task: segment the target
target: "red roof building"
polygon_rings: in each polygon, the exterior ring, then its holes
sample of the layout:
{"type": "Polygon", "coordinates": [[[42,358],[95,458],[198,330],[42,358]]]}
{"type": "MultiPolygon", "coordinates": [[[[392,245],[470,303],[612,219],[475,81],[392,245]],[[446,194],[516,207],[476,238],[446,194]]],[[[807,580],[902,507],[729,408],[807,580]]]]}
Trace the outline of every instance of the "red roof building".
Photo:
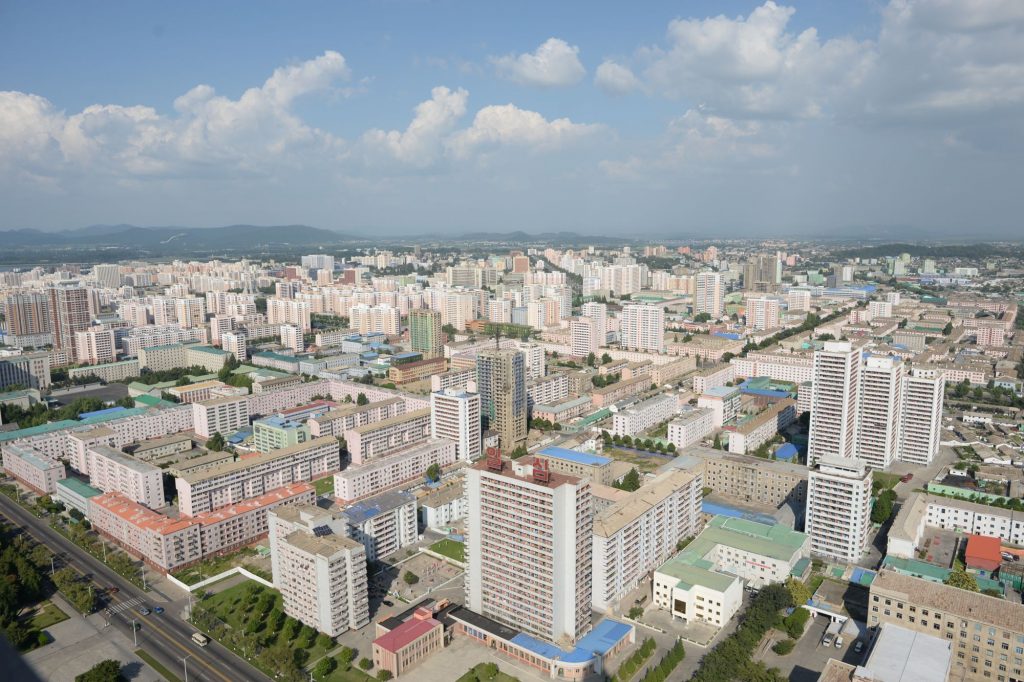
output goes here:
{"type": "Polygon", "coordinates": [[[373,656],[375,667],[379,670],[389,670],[394,677],[398,677],[425,657],[444,646],[443,624],[433,617],[432,612],[426,608],[418,608],[410,619],[374,640],[373,645],[373,656]]]}
{"type": "Polygon", "coordinates": [[[966,548],[965,559],[967,567],[991,572],[999,568],[1001,564],[1001,542],[999,538],[979,535],[969,535],[966,548]]]}

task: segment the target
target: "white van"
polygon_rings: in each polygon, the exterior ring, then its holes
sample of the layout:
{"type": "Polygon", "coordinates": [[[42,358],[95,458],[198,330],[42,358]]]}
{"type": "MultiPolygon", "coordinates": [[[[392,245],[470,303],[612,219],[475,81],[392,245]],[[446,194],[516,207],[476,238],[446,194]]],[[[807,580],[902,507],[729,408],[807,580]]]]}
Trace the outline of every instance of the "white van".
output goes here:
{"type": "Polygon", "coordinates": [[[202,647],[207,646],[209,642],[209,638],[200,632],[197,632],[192,635],[192,641],[198,645],[202,647]]]}

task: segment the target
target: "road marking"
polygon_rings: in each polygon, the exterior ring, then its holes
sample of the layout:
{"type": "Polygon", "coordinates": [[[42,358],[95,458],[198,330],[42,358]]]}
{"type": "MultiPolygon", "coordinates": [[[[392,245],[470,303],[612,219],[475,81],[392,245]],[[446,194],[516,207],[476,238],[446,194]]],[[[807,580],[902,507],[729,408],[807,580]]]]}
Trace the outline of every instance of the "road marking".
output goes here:
{"type": "Polygon", "coordinates": [[[108,607],[106,610],[109,615],[115,615],[133,607],[134,606],[143,602],[143,598],[137,596],[126,601],[119,603],[112,607],[108,607]]]}

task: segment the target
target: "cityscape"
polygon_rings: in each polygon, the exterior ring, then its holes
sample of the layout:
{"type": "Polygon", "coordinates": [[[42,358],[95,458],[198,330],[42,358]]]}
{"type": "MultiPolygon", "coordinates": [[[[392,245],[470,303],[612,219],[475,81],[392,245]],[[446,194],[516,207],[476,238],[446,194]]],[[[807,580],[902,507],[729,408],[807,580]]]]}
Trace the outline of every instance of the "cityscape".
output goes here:
{"type": "Polygon", "coordinates": [[[651,6],[660,36],[635,10],[594,8],[621,36],[591,26],[567,41],[574,19],[525,6],[515,18],[454,2],[299,8],[60,6],[60,17],[25,2],[0,10],[0,154],[0,651],[9,679],[54,682],[449,682],[1024,682],[1024,292],[1024,246],[1019,199],[1024,17],[1017,3],[893,0],[878,7],[757,4],[651,6]],[[82,59],[96,78],[76,78],[81,34],[132,44],[146,34],[136,72],[107,46],[82,59]],[[351,130],[368,111],[390,121],[411,96],[414,119],[405,130],[351,130]],[[237,21],[237,55],[212,68],[218,37],[237,21]],[[639,138],[653,116],[671,116],[669,138],[639,138]],[[466,36],[426,36],[460,10],[466,36]],[[322,36],[343,23],[347,58],[322,36]],[[455,85],[409,94],[442,72],[455,85]],[[409,13],[384,36],[376,30],[393,10],[409,13]],[[167,95],[208,69],[210,84],[167,95]],[[14,58],[51,46],[52,62],[14,58]],[[252,86],[251,71],[275,63],[262,86],[252,86]],[[468,104],[469,88],[505,104],[468,104]],[[820,158],[809,159],[804,134],[820,145],[820,158]],[[351,106],[344,127],[330,117],[351,106]],[[780,178],[792,186],[766,199],[780,178]]]}

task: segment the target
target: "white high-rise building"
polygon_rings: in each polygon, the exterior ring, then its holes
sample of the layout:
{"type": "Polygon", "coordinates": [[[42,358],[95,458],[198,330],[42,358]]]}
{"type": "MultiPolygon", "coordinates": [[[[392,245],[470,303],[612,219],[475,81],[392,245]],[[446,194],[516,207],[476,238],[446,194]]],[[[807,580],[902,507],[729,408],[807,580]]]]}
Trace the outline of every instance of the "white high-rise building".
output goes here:
{"type": "Polygon", "coordinates": [[[861,361],[860,350],[852,347],[851,343],[839,341],[826,341],[823,349],[814,353],[814,368],[813,391],[808,449],[808,464],[813,467],[822,457],[830,455],[851,458],[855,456],[861,361]]]}
{"type": "Polygon", "coordinates": [[[804,290],[792,290],[786,296],[786,300],[788,308],[790,312],[803,311],[809,311],[811,306],[811,295],[810,291],[804,290]]]}
{"type": "Polygon", "coordinates": [[[509,626],[560,645],[572,644],[591,628],[593,504],[589,479],[548,472],[546,463],[535,466],[532,456],[504,462],[497,452],[466,469],[465,494],[467,499],[465,592],[467,608],[509,626]]]}
{"type": "Polygon", "coordinates": [[[780,314],[781,309],[779,300],[775,298],[763,297],[753,298],[748,299],[746,319],[747,326],[757,330],[765,330],[775,328],[779,326],[780,314]]]}
{"type": "Polygon", "coordinates": [[[546,374],[546,365],[544,348],[537,343],[527,342],[521,342],[517,344],[517,350],[524,355],[524,367],[526,380],[527,382],[544,377],[546,374]]]}
{"type": "Polygon", "coordinates": [[[488,320],[493,323],[506,324],[511,322],[512,301],[507,299],[496,299],[488,302],[488,320]]]}
{"type": "Polygon", "coordinates": [[[285,324],[280,327],[280,341],[282,345],[293,350],[296,354],[303,353],[305,349],[303,333],[297,326],[289,324],[285,324]]]}
{"type": "Polygon", "coordinates": [[[570,321],[571,355],[578,357],[586,357],[591,353],[597,353],[600,349],[598,335],[596,329],[596,322],[593,318],[581,317],[570,321]]]}
{"type": "Polygon", "coordinates": [[[350,310],[350,325],[351,329],[361,334],[374,333],[382,333],[388,335],[396,335],[401,333],[401,315],[399,309],[388,305],[379,305],[371,306],[363,304],[353,306],[350,310]]]}
{"type": "Polygon", "coordinates": [[[174,300],[176,322],[178,326],[184,329],[189,329],[199,327],[205,325],[206,307],[206,302],[204,298],[179,298],[174,300]]]}
{"type": "Polygon", "coordinates": [[[918,376],[913,369],[910,375],[903,378],[901,422],[898,457],[901,461],[924,465],[930,464],[933,458],[938,452],[941,433],[941,423],[944,400],[944,381],[943,377],[929,378],[918,376]]]}
{"type": "Polygon", "coordinates": [[[703,271],[695,274],[694,314],[707,313],[714,319],[720,318],[724,311],[723,303],[724,299],[724,286],[722,274],[717,272],[703,271]]]}
{"type": "Polygon", "coordinates": [[[870,526],[870,510],[872,483],[871,472],[862,460],[825,454],[809,472],[805,527],[805,532],[810,538],[810,553],[844,563],[857,563],[861,558],[865,547],[870,526]]]}
{"type": "Polygon", "coordinates": [[[444,438],[455,441],[457,445],[457,457],[464,461],[472,461],[480,457],[481,451],[481,417],[480,398],[478,394],[456,389],[448,389],[431,394],[431,434],[433,438],[444,438]]]}
{"type": "MultiPolygon", "coordinates": [[[[900,438],[900,413],[902,402],[903,376],[903,365],[899,358],[888,356],[871,356],[865,360],[860,372],[860,391],[858,415],[856,456],[874,469],[882,470],[887,468],[896,460],[900,438]]],[[[812,404],[812,419],[817,406],[812,404]]]]}
{"type": "Polygon", "coordinates": [[[106,289],[115,289],[119,288],[121,284],[120,269],[118,265],[114,264],[99,264],[93,267],[93,274],[99,286],[106,289]]]}
{"type": "Polygon", "coordinates": [[[278,298],[268,298],[267,303],[267,315],[268,323],[272,325],[281,324],[293,324],[300,327],[303,332],[311,330],[311,306],[309,302],[278,298]]]}
{"type": "Polygon", "coordinates": [[[215,346],[222,346],[222,337],[225,332],[231,332],[234,328],[235,321],[232,316],[224,314],[219,314],[212,317],[209,322],[211,343],[215,346]]]}
{"type": "Polygon", "coordinates": [[[595,330],[598,346],[604,346],[607,341],[607,304],[596,302],[587,302],[582,305],[581,310],[581,316],[595,320],[595,330]]]}
{"type": "Polygon", "coordinates": [[[247,350],[247,337],[245,333],[241,331],[234,331],[230,332],[222,332],[221,339],[222,350],[233,355],[238,362],[243,363],[248,359],[247,350]]]}
{"type": "Polygon", "coordinates": [[[95,327],[88,330],[76,332],[74,354],[77,361],[81,363],[98,364],[114,362],[116,358],[115,335],[113,330],[95,327]]]}
{"type": "Polygon", "coordinates": [[[624,305],[621,313],[620,346],[624,349],[659,353],[664,351],[664,310],[661,306],[652,304],[629,303],[624,305]]]}
{"type": "Polygon", "coordinates": [[[318,631],[334,637],[350,629],[355,630],[368,624],[369,618],[365,549],[363,544],[349,538],[344,520],[338,515],[312,505],[302,505],[280,506],[267,512],[274,586],[281,592],[285,613],[318,631]]]}
{"type": "Polygon", "coordinates": [[[335,266],[335,260],[334,256],[323,254],[314,254],[312,255],[302,256],[300,263],[302,267],[309,269],[324,270],[332,274],[335,266]]]}

